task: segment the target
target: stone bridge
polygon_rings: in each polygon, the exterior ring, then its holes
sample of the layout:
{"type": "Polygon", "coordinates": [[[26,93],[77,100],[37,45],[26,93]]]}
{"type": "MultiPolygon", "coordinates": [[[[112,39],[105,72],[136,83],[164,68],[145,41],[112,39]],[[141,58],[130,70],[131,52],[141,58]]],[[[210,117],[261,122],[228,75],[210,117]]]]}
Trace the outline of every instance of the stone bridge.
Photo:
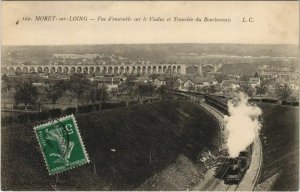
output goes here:
{"type": "Polygon", "coordinates": [[[106,74],[164,74],[179,74],[186,75],[186,64],[164,64],[132,65],[100,65],[94,64],[92,65],[90,64],[88,65],[32,65],[6,66],[2,67],[2,74],[5,70],[8,72],[19,72],[28,73],[36,72],[55,73],[55,72],[67,74],[78,73],[95,74],[99,73],[106,74]]]}

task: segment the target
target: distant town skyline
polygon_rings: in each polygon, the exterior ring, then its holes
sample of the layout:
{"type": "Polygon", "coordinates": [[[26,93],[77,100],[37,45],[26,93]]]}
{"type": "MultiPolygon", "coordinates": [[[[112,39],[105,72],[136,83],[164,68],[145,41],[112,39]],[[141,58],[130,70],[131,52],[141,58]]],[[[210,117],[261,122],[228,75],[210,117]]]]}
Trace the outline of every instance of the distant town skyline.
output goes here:
{"type": "Polygon", "coordinates": [[[145,44],[168,43],[220,43],[243,44],[299,44],[299,2],[294,1],[284,2],[277,1],[273,2],[188,2],[107,2],[61,2],[57,1],[53,2],[16,2],[6,1],[2,3],[3,16],[2,19],[2,45],[73,45],[104,44],[145,44]],[[174,17],[186,19],[191,18],[205,18],[230,20],[230,22],[172,22],[162,22],[158,21],[146,22],[105,22],[90,20],[91,19],[98,20],[100,16],[109,18],[110,17],[120,18],[129,17],[133,18],[136,17],[145,18],[155,17],[156,19],[174,17]],[[36,16],[66,17],[75,16],[87,16],[89,21],[34,21],[34,20],[36,16]],[[33,21],[23,21],[23,17],[32,17],[33,21]],[[241,22],[245,19],[249,21],[251,17],[254,22],[241,22]]]}

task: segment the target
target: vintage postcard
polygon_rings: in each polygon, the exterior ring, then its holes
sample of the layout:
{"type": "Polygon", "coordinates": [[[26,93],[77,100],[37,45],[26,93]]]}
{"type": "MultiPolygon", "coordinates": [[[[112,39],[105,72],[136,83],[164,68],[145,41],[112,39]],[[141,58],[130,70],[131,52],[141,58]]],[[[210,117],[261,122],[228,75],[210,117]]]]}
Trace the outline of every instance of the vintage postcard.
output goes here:
{"type": "Polygon", "coordinates": [[[299,1],[2,1],[1,66],[1,191],[38,191],[42,190],[75,191],[269,191],[299,191],[299,1]]]}

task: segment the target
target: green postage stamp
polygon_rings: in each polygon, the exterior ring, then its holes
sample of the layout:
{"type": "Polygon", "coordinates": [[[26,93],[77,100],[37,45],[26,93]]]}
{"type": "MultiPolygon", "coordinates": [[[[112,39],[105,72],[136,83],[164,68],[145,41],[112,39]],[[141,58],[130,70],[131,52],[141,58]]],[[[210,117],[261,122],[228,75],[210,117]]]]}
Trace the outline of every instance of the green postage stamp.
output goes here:
{"type": "Polygon", "coordinates": [[[84,164],[88,163],[89,159],[80,135],[74,115],[70,115],[65,117],[34,127],[37,139],[40,145],[49,174],[51,175],[65,171],[84,164]]]}

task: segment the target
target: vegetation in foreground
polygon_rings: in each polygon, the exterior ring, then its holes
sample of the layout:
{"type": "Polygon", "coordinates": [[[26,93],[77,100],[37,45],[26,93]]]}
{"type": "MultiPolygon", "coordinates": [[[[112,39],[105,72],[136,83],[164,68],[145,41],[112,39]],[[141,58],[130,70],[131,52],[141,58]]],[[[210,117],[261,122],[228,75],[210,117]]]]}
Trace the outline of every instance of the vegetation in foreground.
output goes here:
{"type": "Polygon", "coordinates": [[[175,162],[178,156],[182,154],[189,158],[192,162],[197,162],[197,156],[203,150],[208,149],[213,152],[218,149],[219,139],[219,131],[218,124],[214,118],[209,114],[204,112],[202,108],[189,101],[164,101],[154,104],[142,105],[125,108],[102,111],[92,114],[77,115],[76,118],[84,142],[91,160],[91,163],[60,174],[57,176],[49,176],[33,131],[33,124],[26,124],[2,129],[2,149],[1,153],[2,157],[2,167],[1,174],[2,190],[122,190],[131,190],[138,186],[154,174],[161,171],[168,166],[175,162]]]}

